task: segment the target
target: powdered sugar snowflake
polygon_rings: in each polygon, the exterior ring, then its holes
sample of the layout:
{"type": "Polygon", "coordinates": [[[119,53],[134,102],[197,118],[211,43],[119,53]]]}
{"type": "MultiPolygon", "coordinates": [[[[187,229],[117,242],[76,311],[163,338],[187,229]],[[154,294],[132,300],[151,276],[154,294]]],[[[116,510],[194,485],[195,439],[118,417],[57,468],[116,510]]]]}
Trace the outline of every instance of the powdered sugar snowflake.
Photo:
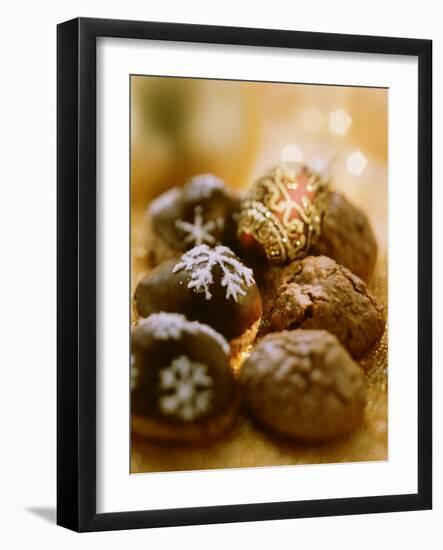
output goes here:
{"type": "Polygon", "coordinates": [[[192,421],[208,412],[212,404],[213,392],[213,379],[208,373],[208,369],[206,365],[198,362],[191,361],[187,356],[182,355],[175,358],[169,366],[161,370],[159,374],[160,380],[159,386],[161,394],[158,402],[160,410],[166,415],[172,416],[184,421],[192,421]]]}
{"type": "Polygon", "coordinates": [[[225,191],[225,184],[221,179],[212,174],[201,174],[193,177],[185,184],[184,189],[186,195],[189,200],[197,202],[205,198],[209,198],[215,190],[225,191]]]}
{"type": "Polygon", "coordinates": [[[183,315],[163,312],[152,314],[148,317],[139,321],[137,325],[138,330],[142,329],[148,333],[151,333],[156,340],[164,340],[173,339],[178,340],[181,336],[185,327],[188,322],[186,318],[183,315]]]}
{"type": "Polygon", "coordinates": [[[158,312],[151,315],[144,319],[139,320],[136,330],[142,330],[151,334],[157,340],[178,340],[182,337],[183,333],[192,334],[197,334],[202,333],[206,334],[218,342],[225,353],[229,354],[230,347],[225,338],[211,327],[196,321],[190,321],[183,315],[178,313],[158,312]]]}
{"type": "Polygon", "coordinates": [[[205,223],[203,221],[202,206],[200,204],[194,208],[194,219],[192,223],[179,219],[175,221],[176,228],[182,231],[186,234],[184,241],[185,244],[200,245],[206,243],[210,245],[216,244],[216,240],[212,233],[217,229],[223,229],[224,225],[224,220],[220,217],[215,220],[210,220],[205,223]]]}
{"type": "Polygon", "coordinates": [[[211,299],[212,295],[210,291],[210,286],[214,284],[214,280],[212,271],[217,265],[222,271],[221,286],[226,288],[226,299],[232,298],[236,303],[240,296],[244,296],[246,292],[245,288],[254,284],[253,272],[239,261],[228,247],[224,246],[217,246],[211,249],[207,245],[203,244],[195,247],[183,255],[173,269],[174,273],[185,270],[190,272],[190,280],[188,284],[188,288],[193,288],[197,292],[204,292],[207,300],[211,299]]]}

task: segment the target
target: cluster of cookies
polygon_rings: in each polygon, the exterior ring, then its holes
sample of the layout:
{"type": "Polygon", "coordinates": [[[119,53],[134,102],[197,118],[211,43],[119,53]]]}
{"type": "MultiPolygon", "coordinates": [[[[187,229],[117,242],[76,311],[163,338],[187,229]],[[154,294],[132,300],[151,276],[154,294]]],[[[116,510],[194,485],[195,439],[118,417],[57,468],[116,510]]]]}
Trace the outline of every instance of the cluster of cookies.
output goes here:
{"type": "Polygon", "coordinates": [[[373,347],[383,335],[385,325],[384,310],[365,285],[376,263],[377,246],[368,218],[342,195],[329,190],[327,181],[303,165],[286,163],[278,166],[254,184],[242,201],[230,193],[223,181],[210,174],[194,177],[183,186],[171,189],[153,201],[148,210],[149,225],[148,256],[152,271],[138,283],[134,296],[134,306],[140,318],[132,332],[131,352],[132,430],[140,435],[164,442],[205,442],[226,433],[233,425],[241,407],[266,429],[284,436],[309,441],[327,440],[351,432],[363,418],[366,394],[363,370],[355,361],[373,347]]]}

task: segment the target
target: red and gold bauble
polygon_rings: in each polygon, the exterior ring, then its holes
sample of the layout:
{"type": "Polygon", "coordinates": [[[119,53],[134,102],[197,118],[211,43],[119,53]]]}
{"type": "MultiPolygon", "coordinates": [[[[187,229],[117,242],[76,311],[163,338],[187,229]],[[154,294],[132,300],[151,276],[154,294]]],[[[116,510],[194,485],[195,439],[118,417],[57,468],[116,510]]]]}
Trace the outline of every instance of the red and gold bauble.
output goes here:
{"type": "Polygon", "coordinates": [[[312,242],[320,235],[322,220],[324,213],[327,188],[327,179],[298,163],[284,163],[275,168],[255,183],[242,203],[238,220],[237,236],[241,247],[246,253],[264,256],[270,264],[283,264],[302,257],[306,255],[312,242]]]}

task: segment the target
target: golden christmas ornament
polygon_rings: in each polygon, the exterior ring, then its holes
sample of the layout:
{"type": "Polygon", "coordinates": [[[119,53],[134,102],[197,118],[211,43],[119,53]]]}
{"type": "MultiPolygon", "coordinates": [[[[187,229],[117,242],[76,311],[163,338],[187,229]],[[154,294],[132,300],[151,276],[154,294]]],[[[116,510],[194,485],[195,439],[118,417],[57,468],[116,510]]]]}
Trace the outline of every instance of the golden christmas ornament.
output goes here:
{"type": "Polygon", "coordinates": [[[283,264],[302,257],[306,255],[312,242],[320,235],[328,182],[326,178],[312,171],[304,165],[296,163],[283,163],[272,170],[254,184],[241,206],[238,222],[237,235],[240,245],[245,252],[265,256],[268,262],[275,264],[283,264]]]}

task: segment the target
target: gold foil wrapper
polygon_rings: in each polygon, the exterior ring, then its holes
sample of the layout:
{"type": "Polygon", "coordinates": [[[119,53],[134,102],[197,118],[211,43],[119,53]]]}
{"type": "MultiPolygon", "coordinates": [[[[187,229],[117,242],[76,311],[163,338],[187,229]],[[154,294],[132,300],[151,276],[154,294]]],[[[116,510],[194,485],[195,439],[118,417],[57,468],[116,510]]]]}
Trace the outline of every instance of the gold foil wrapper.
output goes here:
{"type": "Polygon", "coordinates": [[[311,243],[321,234],[321,223],[325,209],[325,199],[328,181],[319,174],[313,172],[303,165],[294,163],[285,163],[278,166],[256,182],[252,187],[241,206],[238,222],[238,238],[245,251],[252,245],[260,248],[269,263],[274,264],[283,264],[302,257],[308,253],[311,243]]]}

